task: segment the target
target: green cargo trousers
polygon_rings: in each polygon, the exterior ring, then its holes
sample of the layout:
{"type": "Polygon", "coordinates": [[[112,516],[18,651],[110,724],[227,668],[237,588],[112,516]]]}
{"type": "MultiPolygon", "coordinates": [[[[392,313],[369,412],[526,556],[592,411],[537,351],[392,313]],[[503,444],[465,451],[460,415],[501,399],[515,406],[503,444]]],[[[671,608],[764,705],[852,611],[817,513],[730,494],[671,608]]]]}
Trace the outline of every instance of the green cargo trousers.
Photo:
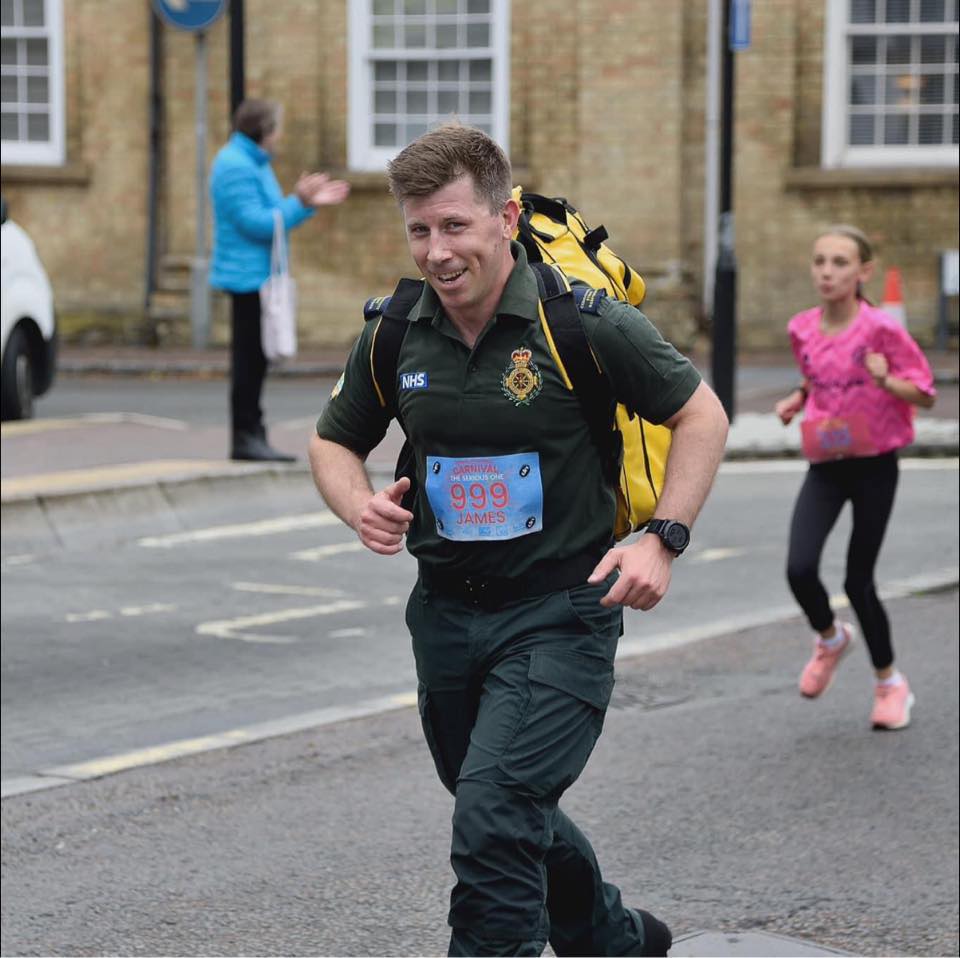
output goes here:
{"type": "Polygon", "coordinates": [[[614,683],[614,657],[622,625],[622,610],[604,608],[598,603],[614,579],[598,586],[583,586],[511,603],[491,612],[427,589],[419,580],[407,603],[406,621],[412,636],[418,679],[418,701],[424,733],[442,782],[455,797],[451,861],[457,880],[450,899],[451,955],[540,955],[548,940],[557,955],[641,955],[644,935],[641,917],[622,905],[619,889],[603,880],[590,842],[557,805],[562,793],[579,777],[599,736],[614,683]]]}

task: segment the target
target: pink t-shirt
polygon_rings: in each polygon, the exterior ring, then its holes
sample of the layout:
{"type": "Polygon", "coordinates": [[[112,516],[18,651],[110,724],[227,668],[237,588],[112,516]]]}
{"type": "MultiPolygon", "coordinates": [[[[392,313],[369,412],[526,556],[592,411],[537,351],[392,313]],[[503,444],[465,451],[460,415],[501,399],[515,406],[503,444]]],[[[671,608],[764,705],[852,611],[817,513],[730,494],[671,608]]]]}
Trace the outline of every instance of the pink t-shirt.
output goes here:
{"type": "Polygon", "coordinates": [[[861,299],[858,315],[846,329],[834,335],[825,335],[821,330],[822,309],[818,307],[796,314],[787,325],[794,356],[809,387],[802,426],[805,454],[814,461],[881,454],[910,444],[914,438],[914,407],[875,384],[865,365],[865,356],[870,352],[882,353],[886,357],[891,375],[911,382],[928,395],[935,395],[932,372],[922,351],[905,329],[891,316],[861,299]]]}

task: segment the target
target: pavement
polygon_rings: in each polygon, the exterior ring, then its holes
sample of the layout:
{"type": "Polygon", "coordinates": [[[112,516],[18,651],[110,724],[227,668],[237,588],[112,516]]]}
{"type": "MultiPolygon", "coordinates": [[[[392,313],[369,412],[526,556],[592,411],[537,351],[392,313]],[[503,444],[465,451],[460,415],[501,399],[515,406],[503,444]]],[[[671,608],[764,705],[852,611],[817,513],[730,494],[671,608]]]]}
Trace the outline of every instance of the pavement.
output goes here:
{"type": "MultiPolygon", "coordinates": [[[[291,482],[301,486],[307,467],[303,454],[312,420],[283,423],[271,430],[273,444],[302,457],[293,465],[233,462],[224,458],[228,443],[226,424],[214,426],[105,408],[101,411],[22,422],[4,422],[0,431],[0,482],[4,555],[79,542],[103,541],[108,527],[138,535],[181,527],[185,508],[213,497],[279,493],[291,482]]],[[[738,359],[735,413],[727,445],[726,459],[792,458],[800,455],[799,422],[783,428],[771,408],[797,379],[791,356],[785,352],[743,353],[738,359]]],[[[168,383],[173,391],[184,379],[223,381],[225,390],[213,389],[218,407],[224,407],[229,360],[226,349],[200,350],[65,346],[60,354],[58,382],[100,382],[135,377],[168,383]]],[[[958,456],[958,355],[956,351],[928,353],[937,383],[938,401],[932,410],[919,410],[915,442],[904,454],[916,456],[958,456]]],[[[325,382],[340,375],[346,350],[309,350],[269,372],[271,377],[325,382]]],[[[373,475],[390,475],[403,437],[395,427],[367,462],[373,475]]],[[[691,358],[709,380],[710,356],[692,354],[691,358]]]]}

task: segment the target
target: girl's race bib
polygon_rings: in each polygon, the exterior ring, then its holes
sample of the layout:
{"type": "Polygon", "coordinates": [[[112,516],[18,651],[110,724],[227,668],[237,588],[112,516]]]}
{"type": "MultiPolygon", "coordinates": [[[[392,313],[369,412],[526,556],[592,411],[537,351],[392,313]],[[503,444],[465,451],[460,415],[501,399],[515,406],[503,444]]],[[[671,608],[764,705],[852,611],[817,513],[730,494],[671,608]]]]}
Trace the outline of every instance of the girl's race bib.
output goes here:
{"type": "Polygon", "coordinates": [[[502,456],[458,458],[427,456],[425,490],[436,520],[436,530],[441,537],[456,541],[504,540],[542,531],[543,494],[538,452],[502,456]]]}
{"type": "Polygon", "coordinates": [[[844,458],[855,458],[877,455],[877,448],[872,438],[869,424],[865,416],[858,412],[845,417],[828,417],[815,420],[804,420],[801,425],[803,453],[809,461],[815,463],[844,458]]]}

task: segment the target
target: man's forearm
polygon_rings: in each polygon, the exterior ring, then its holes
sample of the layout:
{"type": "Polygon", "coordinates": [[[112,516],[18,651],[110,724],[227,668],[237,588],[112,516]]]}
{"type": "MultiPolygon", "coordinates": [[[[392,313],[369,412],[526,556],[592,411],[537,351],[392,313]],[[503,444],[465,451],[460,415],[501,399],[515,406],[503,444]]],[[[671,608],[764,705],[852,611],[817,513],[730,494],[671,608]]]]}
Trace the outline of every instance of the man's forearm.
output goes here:
{"type": "Polygon", "coordinates": [[[329,508],[350,527],[356,530],[360,515],[365,505],[374,493],[362,459],[351,450],[341,445],[314,435],[311,439],[309,447],[309,458],[315,485],[329,508]]]}
{"type": "Polygon", "coordinates": [[[656,509],[656,517],[676,519],[691,527],[706,500],[723,457],[728,430],[728,419],[714,392],[702,383],[687,403],[667,424],[672,430],[672,439],[667,464],[663,490],[656,509]]]}

